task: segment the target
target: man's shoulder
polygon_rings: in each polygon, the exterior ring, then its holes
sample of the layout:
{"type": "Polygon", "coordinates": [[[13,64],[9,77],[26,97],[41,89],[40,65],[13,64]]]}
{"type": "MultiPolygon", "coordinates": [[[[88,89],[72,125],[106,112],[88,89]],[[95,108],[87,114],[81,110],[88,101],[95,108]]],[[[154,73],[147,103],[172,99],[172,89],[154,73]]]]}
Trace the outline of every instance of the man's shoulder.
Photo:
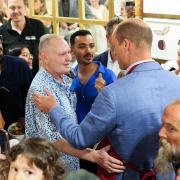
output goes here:
{"type": "Polygon", "coordinates": [[[18,78],[20,83],[24,83],[24,82],[28,83],[28,82],[30,83],[31,82],[33,78],[32,73],[29,68],[27,62],[20,58],[12,56],[4,56],[3,59],[3,67],[4,71],[8,74],[11,74],[12,78],[18,77],[16,78],[18,78]]]}
{"type": "Polygon", "coordinates": [[[107,66],[108,58],[108,54],[109,50],[106,50],[106,51],[96,56],[93,60],[94,61],[99,61],[105,66],[107,66]]]}
{"type": "Polygon", "coordinates": [[[40,20],[27,17],[26,16],[26,21],[32,23],[42,24],[42,22],[40,20]]]}
{"type": "Polygon", "coordinates": [[[31,18],[26,18],[27,26],[32,26],[33,28],[36,27],[40,27],[44,28],[44,26],[42,22],[40,20],[31,18]]]}
{"type": "Polygon", "coordinates": [[[104,53],[99,54],[93,58],[95,59],[93,60],[97,61],[101,59],[102,58],[108,58],[108,52],[110,51],[107,50],[103,52],[104,53]]]}
{"type": "Polygon", "coordinates": [[[96,62],[99,64],[99,71],[106,75],[107,77],[111,77],[110,76],[114,78],[115,80],[116,78],[116,76],[113,71],[105,66],[100,62],[96,62]]]}
{"type": "Polygon", "coordinates": [[[40,70],[39,68],[39,70],[33,79],[32,83],[31,84],[31,88],[35,88],[36,90],[41,91],[43,92],[44,90],[44,88],[48,88],[49,86],[49,84],[53,83],[53,82],[46,71],[45,70],[41,68],[40,70]]]}
{"type": "Polygon", "coordinates": [[[1,34],[5,29],[6,31],[9,25],[9,23],[8,22],[4,23],[1,27],[0,25],[0,30],[1,34]]]}
{"type": "Polygon", "coordinates": [[[17,68],[18,65],[23,66],[27,66],[27,63],[22,59],[18,57],[6,55],[3,57],[3,60],[9,64],[13,64],[12,65],[14,64],[17,68]]]}

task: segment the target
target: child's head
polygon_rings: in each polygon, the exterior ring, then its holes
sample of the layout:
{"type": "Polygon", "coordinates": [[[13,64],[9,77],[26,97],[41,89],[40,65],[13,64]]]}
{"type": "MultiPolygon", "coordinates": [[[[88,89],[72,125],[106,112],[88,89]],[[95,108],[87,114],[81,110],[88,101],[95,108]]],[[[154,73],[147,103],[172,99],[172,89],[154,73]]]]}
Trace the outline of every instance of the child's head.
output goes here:
{"type": "Polygon", "coordinates": [[[8,180],[13,180],[17,178],[18,175],[18,179],[23,180],[59,180],[63,179],[63,174],[64,176],[65,171],[61,165],[59,163],[58,158],[59,154],[56,148],[50,143],[46,140],[41,138],[30,138],[24,140],[17,145],[13,147],[12,148],[10,154],[11,161],[10,166],[9,174],[8,176],[8,180]]]}

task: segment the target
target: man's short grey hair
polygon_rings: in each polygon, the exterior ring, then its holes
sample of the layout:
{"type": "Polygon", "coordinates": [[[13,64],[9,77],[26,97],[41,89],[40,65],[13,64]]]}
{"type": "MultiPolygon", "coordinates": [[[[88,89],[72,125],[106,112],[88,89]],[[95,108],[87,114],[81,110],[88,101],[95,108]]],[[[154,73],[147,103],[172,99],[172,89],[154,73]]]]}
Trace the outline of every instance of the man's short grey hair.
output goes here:
{"type": "Polygon", "coordinates": [[[39,52],[40,52],[45,48],[46,48],[50,41],[50,40],[54,39],[58,39],[63,40],[63,38],[58,35],[54,34],[46,34],[42,36],[41,35],[39,46],[39,52]]]}

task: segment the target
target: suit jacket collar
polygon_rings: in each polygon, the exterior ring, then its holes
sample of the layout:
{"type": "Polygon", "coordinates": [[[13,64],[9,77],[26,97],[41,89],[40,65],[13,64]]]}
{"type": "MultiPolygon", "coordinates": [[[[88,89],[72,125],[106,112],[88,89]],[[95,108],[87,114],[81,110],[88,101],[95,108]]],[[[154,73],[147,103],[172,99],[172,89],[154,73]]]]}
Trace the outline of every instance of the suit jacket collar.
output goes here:
{"type": "Polygon", "coordinates": [[[151,62],[142,63],[135,67],[135,68],[132,73],[135,72],[147,71],[156,70],[163,70],[163,69],[160,64],[154,61],[149,61],[151,62]]]}

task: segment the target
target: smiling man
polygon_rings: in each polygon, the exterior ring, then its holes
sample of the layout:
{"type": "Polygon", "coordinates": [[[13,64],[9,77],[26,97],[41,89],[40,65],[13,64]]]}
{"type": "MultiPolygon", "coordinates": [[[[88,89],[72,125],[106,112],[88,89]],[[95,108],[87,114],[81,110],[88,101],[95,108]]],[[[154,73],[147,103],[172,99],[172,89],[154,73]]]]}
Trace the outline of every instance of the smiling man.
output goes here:
{"type": "Polygon", "coordinates": [[[79,30],[72,34],[70,40],[71,46],[71,50],[76,59],[79,65],[75,68],[76,76],[73,80],[71,87],[71,91],[76,92],[77,98],[76,115],[77,113],[78,123],[82,121],[90,110],[93,103],[95,99],[98,94],[98,91],[95,86],[96,79],[101,78],[104,86],[110,84],[116,80],[116,77],[112,70],[108,69],[99,62],[94,62],[93,60],[95,53],[95,46],[93,38],[89,30],[79,30]]]}
{"type": "MultiPolygon", "coordinates": [[[[71,50],[76,59],[78,63],[78,65],[75,69],[76,75],[74,79],[73,80],[71,87],[71,91],[76,93],[77,99],[76,112],[79,125],[90,110],[93,103],[98,94],[98,90],[96,89],[97,85],[96,83],[100,78],[103,83],[103,86],[108,85],[115,81],[116,79],[115,74],[109,69],[108,69],[99,62],[94,62],[93,60],[95,53],[95,46],[93,38],[89,30],[79,30],[72,34],[70,40],[71,46],[71,50]]],[[[95,165],[86,161],[81,160],[80,163],[80,167],[87,170],[95,173],[96,171],[95,165]]]]}

